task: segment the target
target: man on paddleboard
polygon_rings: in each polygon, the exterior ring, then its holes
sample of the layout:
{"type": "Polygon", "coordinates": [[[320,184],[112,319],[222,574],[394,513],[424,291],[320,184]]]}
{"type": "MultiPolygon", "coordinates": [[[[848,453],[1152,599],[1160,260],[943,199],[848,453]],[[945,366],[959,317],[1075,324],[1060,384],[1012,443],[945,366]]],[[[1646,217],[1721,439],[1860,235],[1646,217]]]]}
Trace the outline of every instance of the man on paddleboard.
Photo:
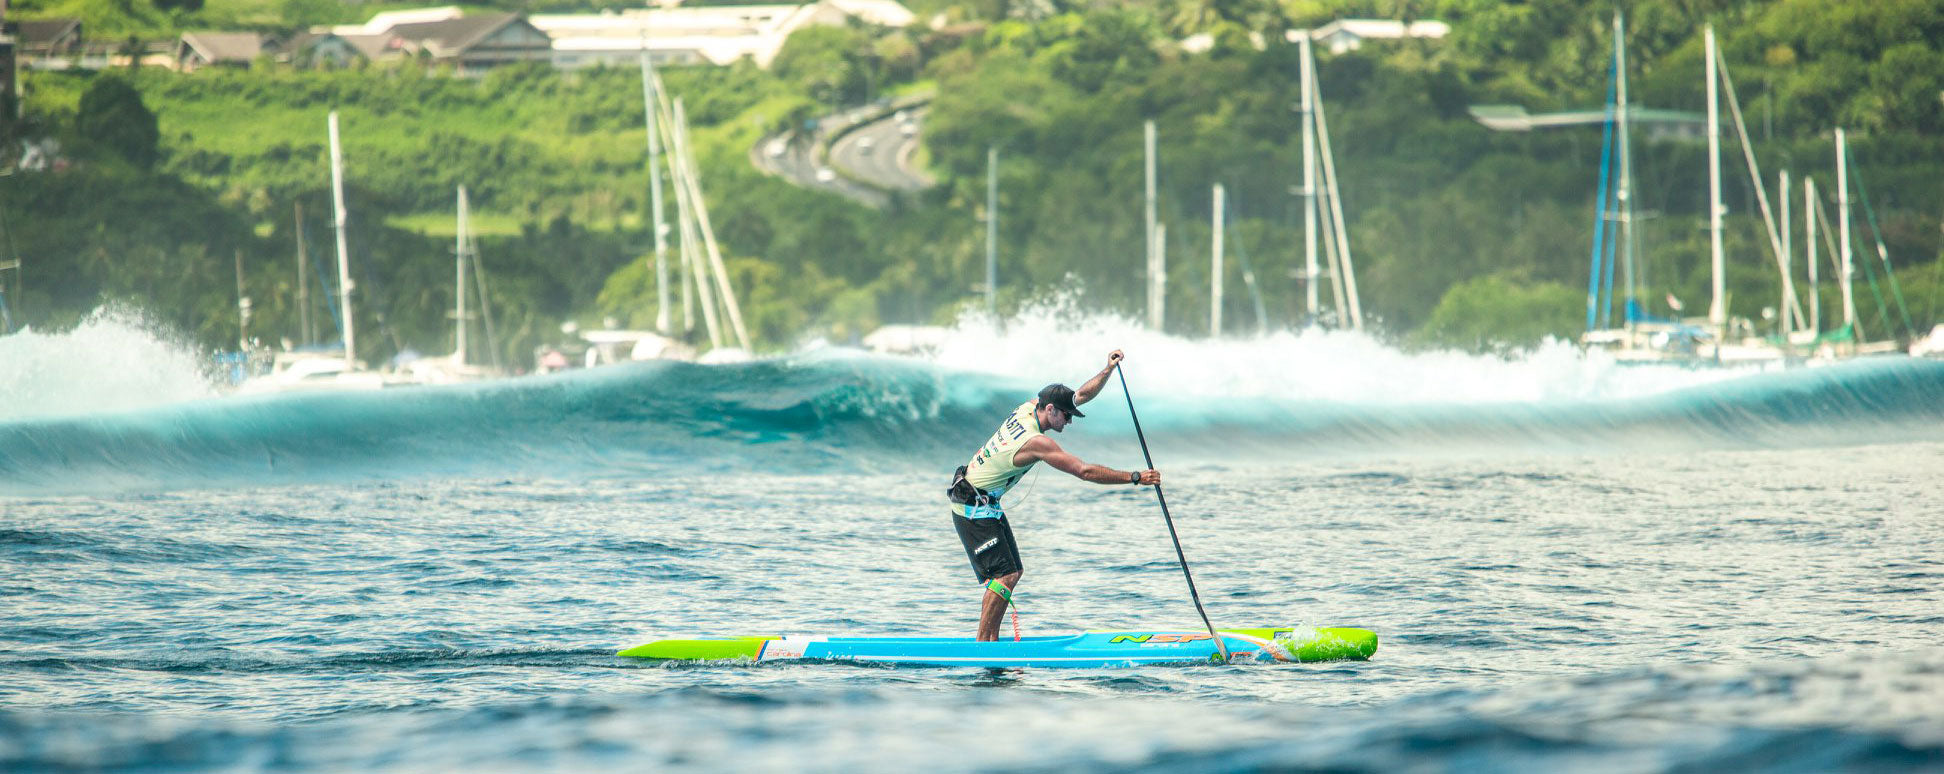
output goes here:
{"type": "Polygon", "coordinates": [[[967,464],[957,470],[948,493],[954,525],[965,547],[978,580],[984,584],[977,640],[996,641],[999,623],[1023,570],[1016,544],[999,499],[1021,479],[1032,465],[1041,462],[1081,479],[1107,485],[1159,485],[1159,471],[1122,471],[1083,461],[1062,449],[1046,432],[1061,432],[1076,418],[1085,417],[1076,407],[1095,398],[1124,355],[1117,349],[1109,354],[1107,366],[1076,391],[1056,382],[1042,389],[1035,400],[1023,403],[1012,412],[967,464]]]}

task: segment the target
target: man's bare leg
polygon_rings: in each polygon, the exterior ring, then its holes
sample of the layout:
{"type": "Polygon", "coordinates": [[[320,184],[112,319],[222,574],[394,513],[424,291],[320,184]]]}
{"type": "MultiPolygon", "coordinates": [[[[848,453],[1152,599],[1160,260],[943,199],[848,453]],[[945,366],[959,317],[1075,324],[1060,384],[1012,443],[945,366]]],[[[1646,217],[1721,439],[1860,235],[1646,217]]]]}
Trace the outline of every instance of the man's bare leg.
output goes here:
{"type": "MultiPolygon", "coordinates": [[[[983,593],[982,608],[977,636],[977,641],[996,641],[1000,622],[1008,604],[1007,600],[987,588],[983,593]]],[[[1022,573],[1014,572],[995,579],[1009,589],[1016,589],[1022,573]]]]}

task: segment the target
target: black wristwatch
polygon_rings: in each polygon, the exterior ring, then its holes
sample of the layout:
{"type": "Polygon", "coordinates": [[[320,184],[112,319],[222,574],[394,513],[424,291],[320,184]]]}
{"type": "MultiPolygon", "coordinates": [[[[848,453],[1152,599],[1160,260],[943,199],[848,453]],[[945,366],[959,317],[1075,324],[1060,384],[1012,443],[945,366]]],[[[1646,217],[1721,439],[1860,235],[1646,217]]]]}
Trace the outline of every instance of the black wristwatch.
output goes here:
{"type": "Polygon", "coordinates": [[[1140,473],[1132,471],[1130,473],[1130,484],[1137,485],[1140,483],[1140,473]]]}

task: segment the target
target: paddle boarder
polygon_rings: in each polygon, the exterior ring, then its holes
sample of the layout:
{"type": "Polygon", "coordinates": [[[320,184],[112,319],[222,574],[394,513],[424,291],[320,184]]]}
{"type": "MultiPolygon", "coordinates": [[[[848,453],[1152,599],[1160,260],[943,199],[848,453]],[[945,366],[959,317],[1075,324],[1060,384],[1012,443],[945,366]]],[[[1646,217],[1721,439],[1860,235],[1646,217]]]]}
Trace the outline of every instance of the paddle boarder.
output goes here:
{"type": "Polygon", "coordinates": [[[999,623],[1023,572],[1019,551],[999,500],[1039,461],[1083,480],[1106,485],[1159,485],[1161,478],[1158,470],[1123,471],[1083,461],[1060,447],[1046,432],[1062,432],[1074,419],[1084,417],[1077,407],[1095,398],[1124,355],[1119,349],[1110,353],[1106,367],[1075,390],[1058,383],[1045,386],[1034,400],[1023,403],[1012,412],[965,466],[958,468],[948,493],[954,525],[963,543],[978,581],[984,582],[977,640],[996,641],[999,623]]]}

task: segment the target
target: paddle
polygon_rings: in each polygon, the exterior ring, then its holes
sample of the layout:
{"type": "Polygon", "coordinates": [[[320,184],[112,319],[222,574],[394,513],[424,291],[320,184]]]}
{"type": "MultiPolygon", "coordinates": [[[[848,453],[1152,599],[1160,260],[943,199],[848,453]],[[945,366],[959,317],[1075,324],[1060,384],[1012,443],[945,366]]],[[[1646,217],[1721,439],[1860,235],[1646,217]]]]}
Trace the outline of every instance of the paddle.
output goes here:
{"type": "MultiPolygon", "coordinates": [[[[1221,637],[1212,625],[1201,603],[1180,542],[1166,503],[1162,487],[1157,482],[1155,489],[1165,519],[1196,609],[1208,630],[1220,655],[1222,662],[1227,663],[1230,657],[1221,637]]],[[[1138,420],[1124,374],[1124,364],[1115,369],[1120,380],[1148,469],[1154,469],[1154,464],[1138,420]]]]}

